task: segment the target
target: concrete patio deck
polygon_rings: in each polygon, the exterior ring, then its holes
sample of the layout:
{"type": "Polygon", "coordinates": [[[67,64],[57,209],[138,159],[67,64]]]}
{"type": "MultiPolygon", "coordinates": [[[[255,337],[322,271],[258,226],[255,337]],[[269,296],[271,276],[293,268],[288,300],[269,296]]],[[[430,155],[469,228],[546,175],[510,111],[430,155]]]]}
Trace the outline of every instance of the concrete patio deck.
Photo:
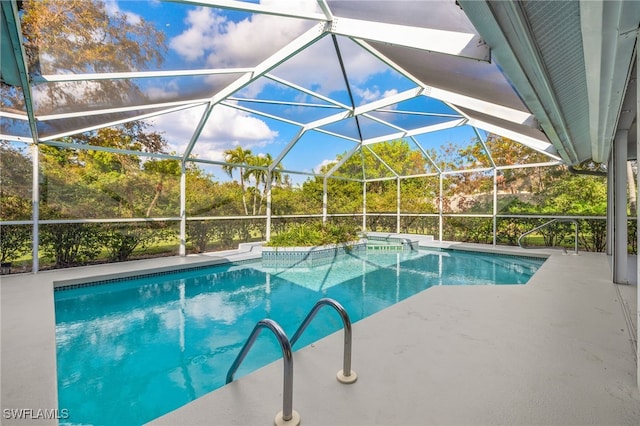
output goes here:
{"type": "MultiPolygon", "coordinates": [[[[341,385],[334,376],[341,367],[343,333],[339,332],[294,353],[294,407],[305,425],[463,425],[538,425],[640,425],[640,395],[636,386],[636,348],[635,336],[636,286],[612,285],[608,256],[601,254],[564,255],[552,250],[541,250],[551,256],[526,286],[433,287],[353,325],[353,367],[359,378],[353,385],[341,385]]],[[[2,424],[55,424],[55,421],[7,419],[6,408],[56,409],[55,347],[52,281],[82,280],[89,275],[125,274],[130,271],[254,256],[254,251],[248,250],[102,266],[2,278],[1,290],[2,424]]],[[[282,409],[282,361],[277,361],[150,423],[157,425],[272,424],[276,413],[282,409]]],[[[455,248],[489,250],[530,255],[535,251],[504,247],[452,244],[455,248]]]]}

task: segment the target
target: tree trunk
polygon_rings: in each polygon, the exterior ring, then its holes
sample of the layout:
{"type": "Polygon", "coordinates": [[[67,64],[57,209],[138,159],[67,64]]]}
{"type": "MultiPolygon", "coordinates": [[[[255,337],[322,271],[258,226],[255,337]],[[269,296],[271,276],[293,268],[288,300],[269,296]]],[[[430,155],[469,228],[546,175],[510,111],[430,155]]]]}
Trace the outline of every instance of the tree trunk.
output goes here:
{"type": "Polygon", "coordinates": [[[256,181],[256,187],[253,196],[253,210],[252,210],[254,217],[256,214],[257,201],[259,189],[259,181],[256,181]]]}
{"type": "Polygon", "coordinates": [[[635,177],[633,171],[632,165],[630,161],[627,161],[627,171],[628,187],[629,197],[630,213],[632,216],[636,214],[637,198],[636,192],[635,177]]]}
{"type": "Polygon", "coordinates": [[[244,180],[244,174],[240,168],[240,180],[242,192],[242,199],[245,215],[249,216],[248,215],[248,209],[247,205],[245,189],[244,180]]]}
{"type": "Polygon", "coordinates": [[[150,217],[151,213],[152,210],[160,196],[162,191],[163,185],[161,180],[157,185],[156,187],[156,191],[155,195],[148,208],[146,213],[146,217],[150,217]]]}

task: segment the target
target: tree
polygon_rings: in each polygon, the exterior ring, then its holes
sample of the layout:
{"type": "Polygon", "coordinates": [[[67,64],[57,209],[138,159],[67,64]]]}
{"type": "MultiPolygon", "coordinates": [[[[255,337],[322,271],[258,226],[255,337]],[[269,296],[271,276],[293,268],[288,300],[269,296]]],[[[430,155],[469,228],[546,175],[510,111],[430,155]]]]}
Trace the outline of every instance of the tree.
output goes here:
{"type": "Polygon", "coordinates": [[[0,219],[5,220],[27,220],[31,218],[32,169],[32,164],[31,160],[17,145],[2,141],[0,144],[0,219]]]}
{"type": "MultiPolygon", "coordinates": [[[[28,225],[8,225],[0,224],[0,262],[8,262],[28,251],[30,247],[31,233],[31,227],[28,225]]],[[[3,220],[11,220],[12,218],[20,217],[26,211],[30,210],[30,203],[25,199],[11,195],[0,197],[2,216],[3,220]]]]}
{"type": "Polygon", "coordinates": [[[279,183],[282,179],[282,175],[281,171],[282,167],[280,164],[269,173],[266,170],[273,164],[273,157],[268,153],[265,155],[259,155],[250,157],[248,161],[250,165],[256,167],[248,169],[245,175],[247,179],[253,178],[256,182],[255,189],[253,192],[253,206],[252,213],[253,215],[260,214],[265,200],[268,183],[267,180],[270,179],[269,184],[279,183]],[[257,202],[258,194],[260,197],[260,203],[257,202]]]}
{"type": "MultiPolygon", "coordinates": [[[[485,143],[488,153],[478,139],[473,139],[472,143],[458,151],[458,156],[465,159],[464,162],[476,162],[483,167],[490,167],[489,154],[494,163],[499,166],[509,166],[523,164],[543,163],[551,160],[547,156],[530,148],[525,145],[495,134],[489,134],[485,143]]],[[[533,176],[539,176],[537,168],[530,169],[515,168],[500,170],[500,184],[504,189],[510,188],[512,192],[522,190],[526,186],[533,187],[533,176]]],[[[477,173],[465,174],[468,179],[460,184],[465,188],[467,184],[472,183],[471,190],[473,192],[475,178],[477,173]]],[[[538,189],[542,190],[544,186],[544,180],[538,179],[538,189]]],[[[491,189],[485,186],[482,190],[487,191],[491,189]]]]}
{"type": "Polygon", "coordinates": [[[239,179],[242,192],[242,199],[245,215],[248,215],[248,209],[247,205],[245,184],[247,177],[243,166],[238,165],[246,165],[250,163],[252,156],[251,150],[244,150],[241,146],[238,146],[234,149],[225,150],[225,159],[226,165],[222,166],[223,170],[233,179],[233,171],[237,168],[239,168],[239,179]]]}
{"type": "MultiPolygon", "coordinates": [[[[161,64],[166,47],[164,33],[156,29],[153,24],[142,19],[130,20],[126,14],[120,12],[110,13],[103,1],[65,0],[28,0],[22,2],[22,26],[24,37],[24,45],[30,73],[39,74],[130,72],[143,70],[151,64],[161,64]]],[[[39,112],[44,113],[71,110],[80,99],[89,100],[94,106],[103,105],[108,106],[137,103],[145,98],[134,81],[129,79],[106,79],[87,82],[71,82],[45,85],[37,87],[39,112]]]]}
{"type": "Polygon", "coordinates": [[[631,161],[626,161],[627,169],[627,179],[628,185],[629,203],[629,207],[631,215],[635,215],[637,208],[637,192],[635,182],[635,175],[633,170],[633,166],[631,161]]]}
{"type": "MultiPolygon", "coordinates": [[[[391,178],[384,180],[367,181],[367,211],[387,212],[396,210],[396,175],[407,176],[425,174],[428,170],[428,160],[420,151],[413,149],[407,141],[399,139],[374,144],[354,154],[336,171],[335,175],[355,179],[361,179],[363,167],[366,179],[391,178]]],[[[361,211],[362,205],[362,183],[344,180],[329,179],[327,189],[330,204],[337,206],[336,212],[344,213],[361,211]]],[[[413,191],[409,194],[404,194],[402,199],[403,205],[424,205],[427,200],[431,201],[433,196],[432,186],[420,187],[424,179],[414,178],[401,181],[402,188],[413,185],[413,191]],[[413,181],[413,184],[407,184],[406,181],[413,181]]],[[[322,178],[315,178],[315,182],[308,180],[303,187],[307,191],[312,191],[317,199],[322,200],[322,178]]],[[[326,173],[337,163],[343,159],[346,153],[337,156],[336,162],[324,166],[320,173],[326,173]]]]}
{"type": "Polygon", "coordinates": [[[156,192],[146,212],[146,217],[150,217],[152,210],[156,205],[165,188],[165,180],[169,177],[173,177],[176,182],[176,184],[181,174],[181,166],[179,160],[168,159],[162,160],[154,159],[144,163],[144,171],[150,175],[154,175],[157,182],[155,189],[156,192]]]}
{"type": "Polygon", "coordinates": [[[65,142],[88,146],[102,147],[114,150],[70,149],[44,145],[39,146],[44,173],[41,191],[41,202],[50,208],[44,212],[51,214],[55,211],[62,217],[73,218],[96,217],[145,217],[158,202],[161,195],[173,195],[173,203],[167,202],[164,214],[176,215],[178,207],[179,176],[180,172],[179,163],[175,160],[151,160],[143,161],[143,157],[122,153],[116,150],[136,151],[142,153],[163,153],[167,145],[161,134],[149,130],[147,124],[140,122],[131,122],[118,126],[101,129],[83,134],[64,138],[65,142]]]}
{"type": "MultiPolygon", "coordinates": [[[[5,142],[0,142],[0,220],[4,221],[21,220],[29,220],[31,216],[31,188],[32,166],[31,160],[15,145],[5,142]]],[[[27,225],[12,225],[0,224],[0,262],[9,262],[29,251],[31,239],[31,227],[27,225]]]]}

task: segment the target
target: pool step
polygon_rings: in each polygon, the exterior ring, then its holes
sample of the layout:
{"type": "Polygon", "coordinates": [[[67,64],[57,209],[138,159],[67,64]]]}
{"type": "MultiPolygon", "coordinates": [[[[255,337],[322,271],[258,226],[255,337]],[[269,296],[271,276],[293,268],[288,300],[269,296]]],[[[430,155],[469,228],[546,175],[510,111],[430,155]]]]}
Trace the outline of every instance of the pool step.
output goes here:
{"type": "Polygon", "coordinates": [[[368,243],[367,246],[367,251],[375,251],[396,252],[400,252],[405,250],[405,247],[401,244],[379,244],[379,245],[368,243]]]}

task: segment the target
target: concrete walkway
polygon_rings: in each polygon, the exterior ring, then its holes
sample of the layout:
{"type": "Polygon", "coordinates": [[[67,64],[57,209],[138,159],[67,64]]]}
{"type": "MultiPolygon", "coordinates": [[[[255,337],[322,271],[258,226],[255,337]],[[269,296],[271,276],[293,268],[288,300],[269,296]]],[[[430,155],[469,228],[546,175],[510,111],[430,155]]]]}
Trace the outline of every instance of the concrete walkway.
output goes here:
{"type": "MultiPolygon", "coordinates": [[[[354,347],[353,368],[359,375],[354,385],[340,385],[334,376],[341,366],[341,332],[295,353],[294,409],[298,411],[305,425],[589,425],[640,425],[640,401],[635,379],[635,357],[616,286],[610,282],[606,256],[586,253],[579,256],[553,255],[526,286],[434,287],[354,325],[354,347]]],[[[278,362],[237,381],[155,421],[153,425],[200,424],[270,424],[282,405],[282,364],[278,362]]]]}
{"type": "MultiPolygon", "coordinates": [[[[607,256],[600,254],[563,255],[551,250],[552,255],[526,286],[433,287],[353,325],[353,369],[359,374],[357,383],[343,386],[334,378],[342,363],[342,335],[341,331],[294,353],[294,407],[305,425],[498,425],[640,425],[640,397],[636,385],[634,344],[636,286],[613,285],[607,256]]],[[[56,408],[55,347],[51,282],[59,280],[51,273],[5,278],[0,287],[2,315],[2,408],[56,408]]],[[[156,425],[269,425],[282,407],[282,361],[275,362],[152,422],[156,425]]],[[[76,273],[66,272],[66,279],[80,279],[89,272],[107,273],[107,268],[76,273]]],[[[208,261],[201,256],[196,260],[189,258],[171,260],[180,264],[208,261]]],[[[529,255],[534,252],[502,247],[498,250],[529,255]]],[[[473,249],[492,248],[456,243],[456,248],[473,249]]],[[[35,424],[30,422],[3,419],[3,424],[35,424]]],[[[118,265],[119,273],[124,273],[123,266],[141,269],[141,265],[118,265]]],[[[215,259],[233,257],[230,252],[215,259]]],[[[36,421],[39,425],[56,422],[36,421]]]]}

